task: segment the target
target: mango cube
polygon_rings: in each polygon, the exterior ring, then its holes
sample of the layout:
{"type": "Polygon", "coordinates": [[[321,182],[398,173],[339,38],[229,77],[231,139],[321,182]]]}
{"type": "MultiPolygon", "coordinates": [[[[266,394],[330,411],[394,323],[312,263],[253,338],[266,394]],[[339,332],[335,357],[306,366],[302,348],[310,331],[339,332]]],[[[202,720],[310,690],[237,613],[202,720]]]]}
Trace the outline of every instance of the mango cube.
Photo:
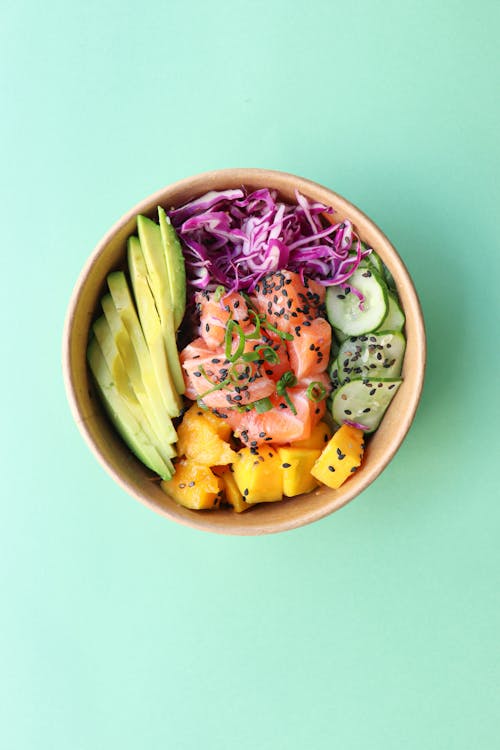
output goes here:
{"type": "Polygon", "coordinates": [[[364,448],[364,432],[344,423],[333,436],[313,466],[311,471],[312,475],[322,483],[332,488],[337,489],[354,473],[361,464],[364,448]]]}
{"type": "Polygon", "coordinates": [[[246,503],[251,504],[262,502],[272,502],[281,500],[283,495],[281,463],[279,455],[274,449],[264,445],[259,448],[246,447],[240,450],[233,465],[233,474],[236,484],[246,503]]]}

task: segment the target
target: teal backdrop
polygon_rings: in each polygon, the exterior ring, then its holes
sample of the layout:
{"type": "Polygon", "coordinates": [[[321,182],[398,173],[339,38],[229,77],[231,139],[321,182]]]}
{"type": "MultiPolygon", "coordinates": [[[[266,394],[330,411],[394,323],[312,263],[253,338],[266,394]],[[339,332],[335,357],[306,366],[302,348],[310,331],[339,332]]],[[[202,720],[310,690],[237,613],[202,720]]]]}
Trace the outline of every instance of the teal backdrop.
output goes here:
{"type": "Polygon", "coordinates": [[[499,156],[498,39],[500,4],[494,0],[403,0],[299,3],[292,0],[149,2],[21,0],[3,8],[0,35],[2,91],[1,144],[2,272],[1,549],[0,745],[11,750],[159,750],[331,750],[489,750],[498,747],[499,528],[498,277],[499,156]],[[60,362],[62,326],[72,287],[90,251],[111,224],[143,197],[173,181],[201,171],[228,166],[259,166],[293,172],[327,185],[361,207],[387,232],[413,275],[425,313],[429,347],[426,387],[413,427],[392,463],[372,486],[340,512],[304,529],[262,538],[228,538],[195,531],[164,520],[127,496],[94,460],[73,422],[65,399],[60,362]]]}

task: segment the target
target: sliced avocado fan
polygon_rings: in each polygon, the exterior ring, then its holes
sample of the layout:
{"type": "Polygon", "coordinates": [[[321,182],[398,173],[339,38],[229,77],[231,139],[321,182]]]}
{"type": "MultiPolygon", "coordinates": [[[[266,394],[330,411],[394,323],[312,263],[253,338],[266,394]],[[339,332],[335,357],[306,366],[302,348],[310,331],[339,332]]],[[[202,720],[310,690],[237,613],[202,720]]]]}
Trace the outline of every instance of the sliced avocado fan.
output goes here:
{"type": "Polygon", "coordinates": [[[184,317],[186,306],[186,273],[184,260],[181,245],[176,232],[171,223],[170,219],[162,207],[158,207],[159,222],[162,242],[166,262],[171,296],[174,312],[174,328],[177,331],[184,317]]]}
{"type": "Polygon", "coordinates": [[[89,344],[87,354],[88,362],[101,395],[105,408],[119,433],[132,451],[142,463],[165,480],[169,480],[174,474],[174,467],[169,459],[164,460],[151,440],[140,421],[138,421],[117,389],[96,338],[92,338],[89,344]]]}
{"type": "Polygon", "coordinates": [[[147,268],[139,239],[131,236],[128,241],[128,266],[138,314],[143,331],[150,353],[155,373],[167,413],[172,417],[179,416],[182,405],[181,398],[177,392],[169,367],[161,322],[149,282],[147,268]]]}
{"type": "Polygon", "coordinates": [[[146,217],[139,215],[137,219],[137,226],[140,243],[146,263],[149,284],[160,319],[170,372],[177,392],[181,395],[185,390],[185,386],[179,359],[175,331],[175,316],[167,266],[161,235],[160,227],[154,222],[146,217]]]}

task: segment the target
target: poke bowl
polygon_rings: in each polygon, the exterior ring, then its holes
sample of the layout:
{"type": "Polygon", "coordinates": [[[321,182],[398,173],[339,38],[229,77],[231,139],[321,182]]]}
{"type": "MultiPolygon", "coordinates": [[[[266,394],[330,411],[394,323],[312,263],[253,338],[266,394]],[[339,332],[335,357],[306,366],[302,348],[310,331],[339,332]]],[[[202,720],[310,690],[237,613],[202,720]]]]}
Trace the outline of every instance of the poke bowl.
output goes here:
{"type": "Polygon", "coordinates": [[[74,288],[67,313],[63,337],[63,369],[68,400],[78,428],[101,465],[126,492],[168,519],[202,530],[226,534],[255,535],[288,530],[316,521],[339,509],[366,489],[392,460],[412,424],[423,387],[426,356],[425,326],[417,294],[404,262],[383,232],[360,210],[334,191],[304,178],[270,169],[222,169],[183,179],[144,199],[112,226],[89,257],[74,288]],[[170,274],[162,287],[164,265],[170,274]],[[162,245],[165,259],[155,251],[162,245]]]}

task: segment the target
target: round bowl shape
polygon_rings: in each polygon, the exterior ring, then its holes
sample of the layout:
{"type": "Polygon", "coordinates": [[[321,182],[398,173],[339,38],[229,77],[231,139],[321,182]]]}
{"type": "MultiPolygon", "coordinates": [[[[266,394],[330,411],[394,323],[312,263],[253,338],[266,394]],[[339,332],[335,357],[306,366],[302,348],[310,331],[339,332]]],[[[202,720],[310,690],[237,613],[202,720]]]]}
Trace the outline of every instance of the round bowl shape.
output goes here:
{"type": "Polygon", "coordinates": [[[63,339],[63,362],[66,390],[74,418],[84,438],[102,465],[127,492],[157,512],[177,522],[203,530],[227,534],[256,535],[292,529],[315,521],[339,509],[370,485],[390,461],[401,444],[413,420],[423,386],[426,352],[424,323],[417,295],[405,265],[385,235],[365,214],[338,194],[309,180],[277,171],[240,168],[213,171],[184,179],[161,190],[142,201],[120,219],[100,241],[83,269],[75,287],[68,310],[63,339]],[[159,204],[166,209],[178,206],[209,191],[239,187],[243,185],[251,189],[266,187],[277,190],[283,199],[294,203],[296,189],[313,200],[334,206],[336,218],[351,220],[361,238],[376,250],[393,275],[406,317],[407,346],[403,369],[403,382],[386,413],[379,428],[368,441],[362,468],[337,491],[324,487],[308,494],[274,503],[264,503],[238,515],[230,508],[213,511],[192,511],[179,506],[163,492],[150,471],[139,462],[122,441],[105,415],[93,386],[86,364],[86,350],[91,323],[97,317],[100,300],[106,289],[106,275],[125,264],[127,238],[136,231],[136,217],[139,213],[153,216],[159,204]]]}

